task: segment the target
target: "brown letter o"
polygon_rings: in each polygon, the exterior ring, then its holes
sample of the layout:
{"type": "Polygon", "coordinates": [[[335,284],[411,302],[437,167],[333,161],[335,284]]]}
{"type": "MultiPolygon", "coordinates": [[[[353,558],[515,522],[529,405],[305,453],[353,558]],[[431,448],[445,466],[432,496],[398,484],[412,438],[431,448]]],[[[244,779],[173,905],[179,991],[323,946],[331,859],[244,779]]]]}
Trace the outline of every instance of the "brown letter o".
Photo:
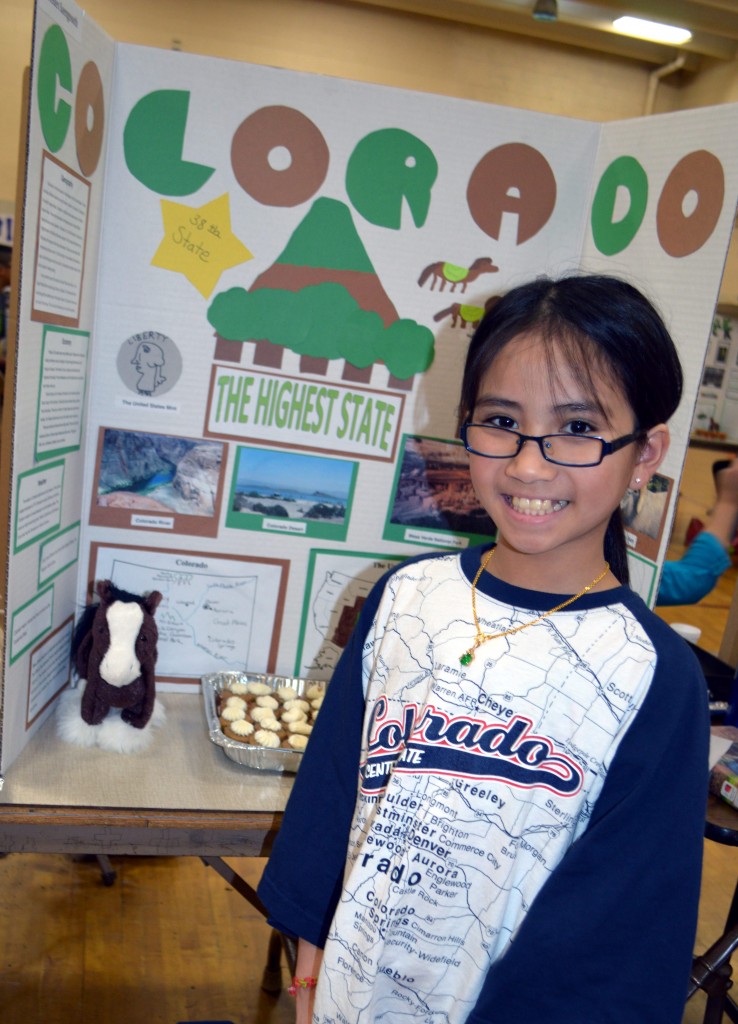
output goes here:
{"type": "Polygon", "coordinates": [[[675,257],[687,256],[701,248],[710,237],[717,223],[723,206],[725,181],[722,164],[715,155],[703,149],[687,155],[679,161],[668,176],[659,199],[656,218],[657,233],[661,246],[668,255],[675,257]],[[697,192],[698,200],[695,210],[688,216],[683,213],[683,200],[690,191],[697,192]]]}
{"type": "Polygon", "coordinates": [[[75,137],[77,157],[81,173],[86,177],[90,177],[96,169],[99,161],[104,133],[105,112],[103,87],[99,71],[96,64],[90,60],[83,68],[78,81],[75,99],[75,137]],[[88,128],[88,112],[91,108],[93,115],[92,127],[88,128]]]}
{"type": "Polygon", "coordinates": [[[329,151],[322,133],[310,119],[295,109],[283,106],[269,106],[256,111],[242,122],[234,134],[231,149],[231,164],[238,183],[253,198],[264,205],[287,207],[295,206],[311,198],[325,180],[329,161],[329,151]],[[276,147],[287,147],[291,156],[291,165],[283,170],[274,169],[268,162],[269,153],[276,147]]]}

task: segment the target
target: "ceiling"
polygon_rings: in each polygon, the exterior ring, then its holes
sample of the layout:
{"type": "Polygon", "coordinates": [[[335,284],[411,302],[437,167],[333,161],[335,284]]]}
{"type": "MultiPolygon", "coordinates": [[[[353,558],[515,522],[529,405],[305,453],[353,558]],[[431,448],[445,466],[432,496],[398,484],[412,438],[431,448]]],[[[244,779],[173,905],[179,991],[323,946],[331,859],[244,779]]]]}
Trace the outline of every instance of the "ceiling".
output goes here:
{"type": "Polygon", "coordinates": [[[629,58],[649,64],[660,65],[668,63],[681,54],[685,59],[684,69],[695,71],[709,58],[725,61],[738,60],[738,0],[592,0],[558,0],[558,19],[554,22],[536,21],[532,15],[534,0],[354,0],[365,4],[390,8],[527,36],[541,40],[629,58]],[[690,29],[694,35],[691,41],[679,47],[630,39],[615,32],[611,24],[614,17],[629,14],[690,29]]]}

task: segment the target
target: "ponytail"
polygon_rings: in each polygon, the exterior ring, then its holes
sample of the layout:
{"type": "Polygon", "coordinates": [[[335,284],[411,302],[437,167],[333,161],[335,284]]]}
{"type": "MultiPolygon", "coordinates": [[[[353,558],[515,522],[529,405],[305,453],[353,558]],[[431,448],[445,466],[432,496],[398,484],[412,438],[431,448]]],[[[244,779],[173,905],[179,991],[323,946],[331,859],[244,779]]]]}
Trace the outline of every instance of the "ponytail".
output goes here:
{"type": "Polygon", "coordinates": [[[614,510],[608,523],[604,539],[604,557],[609,564],[612,572],[622,585],[629,585],[630,581],[625,534],[620,508],[614,510]]]}

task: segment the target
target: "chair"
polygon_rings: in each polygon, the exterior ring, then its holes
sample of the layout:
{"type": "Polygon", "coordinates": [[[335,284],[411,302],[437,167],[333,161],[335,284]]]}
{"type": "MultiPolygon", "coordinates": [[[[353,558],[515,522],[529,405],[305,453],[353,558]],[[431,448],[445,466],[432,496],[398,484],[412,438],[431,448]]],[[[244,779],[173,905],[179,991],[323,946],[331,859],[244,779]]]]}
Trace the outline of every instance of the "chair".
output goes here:
{"type": "MultiPolygon", "coordinates": [[[[733,986],[730,959],[738,944],[738,884],[736,884],[724,931],[715,943],[702,956],[694,956],[687,999],[691,997],[699,988],[706,992],[707,1000],[703,1024],[721,1024],[725,1014],[731,1022],[738,1022],[738,1005],[729,994],[729,989],[733,986]]],[[[738,812],[715,796],[709,795],[705,827],[705,837],[710,840],[732,846],[738,846],[738,812]]]]}
{"type": "MultiPolygon", "coordinates": [[[[728,993],[733,984],[730,958],[738,946],[738,886],[737,882],[723,933],[702,956],[694,956],[688,994],[688,999],[700,988],[707,994],[707,1000],[703,1024],[721,1024],[725,1015],[733,1022],[738,1022],[738,1005],[728,993]]],[[[736,676],[736,669],[695,645],[690,644],[701,665],[707,681],[712,724],[724,724],[730,710],[736,676]]],[[[738,812],[713,795],[708,796],[704,834],[706,839],[726,845],[738,847],[738,812]]]]}

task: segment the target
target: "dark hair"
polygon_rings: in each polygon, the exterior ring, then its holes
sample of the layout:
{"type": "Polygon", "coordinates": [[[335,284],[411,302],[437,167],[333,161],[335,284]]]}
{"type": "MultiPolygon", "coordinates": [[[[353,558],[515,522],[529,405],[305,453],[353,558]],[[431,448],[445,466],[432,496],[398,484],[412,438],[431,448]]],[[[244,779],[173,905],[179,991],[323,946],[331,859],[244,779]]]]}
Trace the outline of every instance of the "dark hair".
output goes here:
{"type": "MultiPolygon", "coordinates": [[[[670,418],[678,406],[682,391],[682,370],[673,340],[654,306],[637,288],[625,281],[605,275],[575,274],[554,280],[545,276],[515,288],[491,304],[470,340],[463,376],[459,410],[461,423],[472,416],[480,381],[504,346],[519,336],[533,331],[547,343],[550,374],[555,378],[555,356],[562,351],[577,380],[596,398],[593,370],[602,374],[624,395],[634,413],[636,430],[645,432],[670,418]]],[[[615,576],[624,583],[629,582],[627,551],[619,508],[612,515],[605,535],[604,552],[615,576]]]]}

